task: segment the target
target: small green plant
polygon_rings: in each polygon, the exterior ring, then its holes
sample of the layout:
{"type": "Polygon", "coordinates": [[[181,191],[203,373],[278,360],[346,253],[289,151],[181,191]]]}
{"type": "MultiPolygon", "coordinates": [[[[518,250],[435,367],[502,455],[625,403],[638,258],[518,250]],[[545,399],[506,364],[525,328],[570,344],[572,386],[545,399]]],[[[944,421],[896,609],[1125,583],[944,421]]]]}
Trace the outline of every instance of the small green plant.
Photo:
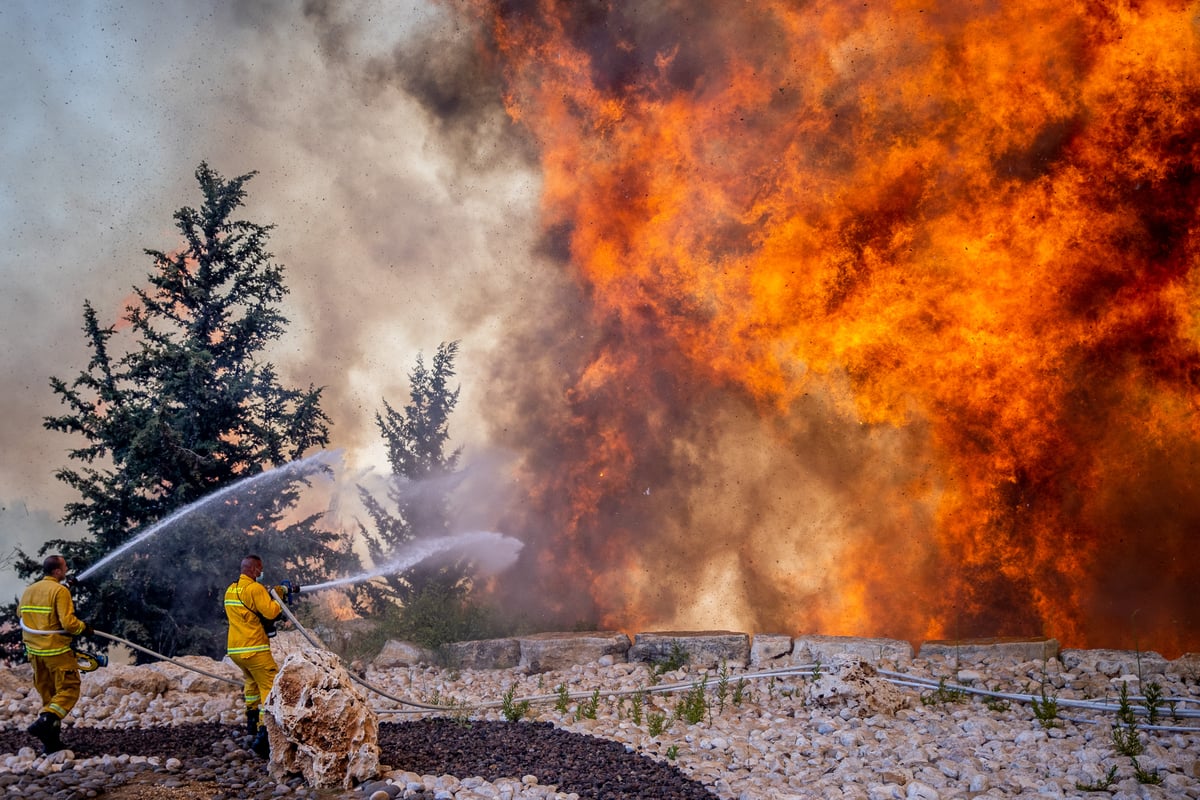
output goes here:
{"type": "Polygon", "coordinates": [[[729,693],[729,672],[727,667],[727,663],[723,658],[718,675],[717,687],[715,693],[719,712],[723,712],[729,693]]]}
{"type": "Polygon", "coordinates": [[[515,683],[510,685],[502,697],[501,710],[503,715],[508,722],[517,722],[528,714],[532,705],[529,700],[516,701],[515,697],[516,687],[515,683]]]}
{"type": "Polygon", "coordinates": [[[984,701],[985,706],[992,711],[1000,713],[1010,710],[1011,706],[1009,701],[1002,698],[987,696],[984,701]]]}
{"type": "Polygon", "coordinates": [[[644,690],[640,690],[631,695],[631,707],[630,718],[635,725],[640,726],[642,722],[642,716],[645,694],[644,690]]]}
{"type": "Polygon", "coordinates": [[[1112,729],[1112,737],[1115,748],[1121,754],[1131,757],[1141,754],[1144,748],[1137,730],[1137,721],[1135,712],[1129,698],[1127,682],[1122,682],[1119,691],[1119,704],[1117,714],[1118,724],[1112,729]]]}
{"type": "Polygon", "coordinates": [[[775,676],[769,678],[767,687],[768,689],[768,700],[774,700],[774,693],[776,682],[775,676]]]}
{"type": "Polygon", "coordinates": [[[1075,786],[1077,790],[1085,792],[1111,791],[1111,787],[1116,783],[1117,768],[1115,765],[1110,768],[1105,776],[1101,779],[1092,783],[1088,783],[1076,782],[1075,786]]]}
{"type": "Polygon", "coordinates": [[[1135,777],[1140,784],[1153,785],[1161,785],[1164,780],[1157,770],[1150,772],[1143,770],[1137,759],[1131,757],[1135,777]]]}
{"type": "Polygon", "coordinates": [[[665,754],[668,760],[675,760],[678,756],[678,746],[675,744],[671,744],[667,749],[665,754]]]}
{"type": "Polygon", "coordinates": [[[656,677],[660,677],[665,673],[677,670],[684,666],[689,661],[689,655],[679,640],[672,640],[669,654],[664,658],[660,660],[655,660],[652,665],[651,674],[656,677]]]}
{"type": "Polygon", "coordinates": [[[735,684],[732,695],[731,700],[734,706],[740,707],[743,702],[748,699],[749,693],[747,689],[748,683],[745,678],[739,678],[738,682],[735,684]]]}
{"type": "Polygon", "coordinates": [[[679,701],[676,708],[676,716],[682,719],[689,724],[696,724],[702,721],[708,713],[708,705],[706,697],[706,687],[707,675],[698,683],[694,684],[691,688],[679,701]]]}
{"type": "Polygon", "coordinates": [[[1131,757],[1139,755],[1144,751],[1144,746],[1134,724],[1113,726],[1112,737],[1115,748],[1120,754],[1131,757]]]}
{"type": "Polygon", "coordinates": [[[561,683],[555,688],[556,695],[555,710],[564,714],[568,712],[570,706],[571,700],[570,694],[566,687],[565,683],[561,683]]]}
{"type": "Polygon", "coordinates": [[[650,736],[657,736],[664,732],[668,727],[666,715],[659,712],[650,712],[647,716],[647,730],[650,736]]]}
{"type": "Polygon", "coordinates": [[[1134,726],[1136,723],[1136,716],[1129,698],[1128,687],[1127,682],[1122,682],[1118,694],[1119,705],[1117,716],[1118,721],[1129,726],[1134,726]]]}
{"type": "Polygon", "coordinates": [[[470,724],[470,718],[471,706],[464,700],[460,700],[456,698],[448,698],[444,704],[448,711],[449,717],[460,727],[468,727],[470,724]]]}
{"type": "Polygon", "coordinates": [[[1035,716],[1043,728],[1047,729],[1059,726],[1057,695],[1047,695],[1046,687],[1043,683],[1040,693],[1041,697],[1040,702],[1036,697],[1032,701],[1032,705],[1035,716]]]}
{"type": "Polygon", "coordinates": [[[576,722],[582,719],[596,719],[600,697],[600,691],[597,687],[588,699],[580,702],[577,707],[575,717],[576,722]]]}
{"type": "Polygon", "coordinates": [[[1148,721],[1149,725],[1157,725],[1160,719],[1160,708],[1163,702],[1163,694],[1161,685],[1153,681],[1145,684],[1143,691],[1143,695],[1147,711],[1148,721]]]}
{"type": "Polygon", "coordinates": [[[821,663],[819,657],[815,662],[812,671],[811,676],[813,680],[819,680],[822,674],[821,667],[821,663]]]}
{"type": "Polygon", "coordinates": [[[937,689],[927,694],[921,696],[921,702],[927,706],[943,705],[953,703],[960,703],[966,701],[967,693],[959,689],[952,688],[946,685],[946,677],[942,677],[939,681],[937,689]]]}

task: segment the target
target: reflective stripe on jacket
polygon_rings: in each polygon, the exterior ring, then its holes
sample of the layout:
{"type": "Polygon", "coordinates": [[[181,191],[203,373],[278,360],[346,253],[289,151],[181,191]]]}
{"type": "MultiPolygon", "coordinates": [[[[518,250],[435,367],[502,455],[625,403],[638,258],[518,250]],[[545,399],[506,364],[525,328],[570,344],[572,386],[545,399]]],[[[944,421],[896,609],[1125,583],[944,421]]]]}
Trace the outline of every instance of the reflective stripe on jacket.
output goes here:
{"type": "Polygon", "coordinates": [[[23,641],[28,655],[43,657],[58,655],[72,650],[71,637],[81,634],[87,625],[76,617],[72,598],[69,589],[52,576],[46,576],[27,588],[22,595],[18,609],[23,630],[23,641]],[[65,631],[65,633],[32,633],[29,629],[37,631],[65,631]]]}
{"type": "Polygon", "coordinates": [[[271,621],[282,616],[282,607],[270,597],[266,588],[245,575],[241,575],[236,583],[230,585],[225,592],[224,607],[229,623],[227,651],[230,655],[270,651],[268,637],[258,614],[271,621]]]}

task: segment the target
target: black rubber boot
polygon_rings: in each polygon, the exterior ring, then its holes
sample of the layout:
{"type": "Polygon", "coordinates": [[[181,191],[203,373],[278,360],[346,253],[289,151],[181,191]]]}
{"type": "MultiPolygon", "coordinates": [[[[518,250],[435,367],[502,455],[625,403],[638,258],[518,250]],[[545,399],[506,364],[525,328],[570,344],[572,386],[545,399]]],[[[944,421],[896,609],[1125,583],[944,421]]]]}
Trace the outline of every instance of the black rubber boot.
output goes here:
{"type": "Polygon", "coordinates": [[[270,745],[266,727],[261,726],[250,748],[261,758],[268,758],[270,754],[270,745]]]}
{"type": "Polygon", "coordinates": [[[66,748],[60,737],[61,721],[55,714],[48,712],[42,712],[32,725],[27,728],[27,732],[39,739],[42,743],[46,755],[66,748]]]}
{"type": "Polygon", "coordinates": [[[254,736],[257,734],[259,727],[259,719],[260,713],[258,709],[246,709],[246,720],[247,732],[249,736],[254,736]]]}

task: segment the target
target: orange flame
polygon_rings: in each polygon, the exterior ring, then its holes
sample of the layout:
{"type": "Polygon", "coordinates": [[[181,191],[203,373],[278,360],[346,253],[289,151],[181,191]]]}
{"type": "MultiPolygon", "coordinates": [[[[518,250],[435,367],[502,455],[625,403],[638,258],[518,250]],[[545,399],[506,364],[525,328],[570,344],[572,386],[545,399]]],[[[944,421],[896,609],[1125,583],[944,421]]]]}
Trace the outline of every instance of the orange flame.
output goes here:
{"type": "Polygon", "coordinates": [[[664,547],[689,547],[625,525],[615,507],[630,508],[648,467],[646,446],[679,419],[661,397],[694,404],[731,387],[747,394],[786,444],[810,435],[812,404],[829,397],[828,419],[855,422],[900,472],[876,483],[887,518],[815,519],[821,536],[764,539],[753,525],[734,532],[721,557],[736,562],[732,574],[711,558],[697,559],[688,575],[697,589],[770,582],[774,607],[726,608],[760,624],[908,637],[1051,634],[1068,646],[1129,645],[1130,613],[1141,608],[1133,631],[1169,653],[1200,646],[1197,562],[1200,366],[1200,4],[1164,2],[1075,5],[1035,0],[1012,4],[706,3],[479,2],[475,13],[509,85],[508,108],[541,148],[546,230],[565,238],[570,260],[586,281],[605,340],[567,395],[575,416],[547,435],[575,443],[566,468],[542,479],[541,499],[564,492],[571,508],[544,558],[571,586],[581,579],[609,622],[658,620],[651,577],[664,547]],[[760,564],[785,545],[790,559],[782,569],[760,564]],[[796,574],[795,549],[809,566],[796,574]]]}

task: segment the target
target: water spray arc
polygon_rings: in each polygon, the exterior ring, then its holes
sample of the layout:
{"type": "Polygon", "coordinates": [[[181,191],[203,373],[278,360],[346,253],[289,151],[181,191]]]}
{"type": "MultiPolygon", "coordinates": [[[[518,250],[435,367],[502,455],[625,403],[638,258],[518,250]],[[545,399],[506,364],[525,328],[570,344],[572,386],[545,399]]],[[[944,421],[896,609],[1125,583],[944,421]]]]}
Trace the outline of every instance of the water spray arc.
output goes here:
{"type": "Polygon", "coordinates": [[[298,593],[307,593],[354,584],[403,571],[436,555],[456,550],[471,549],[472,559],[484,572],[500,572],[514,563],[523,545],[520,541],[494,532],[476,531],[414,542],[403,554],[379,566],[361,573],[320,583],[301,586],[298,593]]]}
{"type": "Polygon", "coordinates": [[[173,523],[177,522],[202,507],[225,499],[235,492],[249,488],[271,478],[304,473],[339,457],[337,451],[322,451],[315,454],[239,480],[174,511],[166,517],[154,523],[137,535],[112,551],[78,575],[77,580],[87,579],[119,556],[140,544],[173,523]]]}

